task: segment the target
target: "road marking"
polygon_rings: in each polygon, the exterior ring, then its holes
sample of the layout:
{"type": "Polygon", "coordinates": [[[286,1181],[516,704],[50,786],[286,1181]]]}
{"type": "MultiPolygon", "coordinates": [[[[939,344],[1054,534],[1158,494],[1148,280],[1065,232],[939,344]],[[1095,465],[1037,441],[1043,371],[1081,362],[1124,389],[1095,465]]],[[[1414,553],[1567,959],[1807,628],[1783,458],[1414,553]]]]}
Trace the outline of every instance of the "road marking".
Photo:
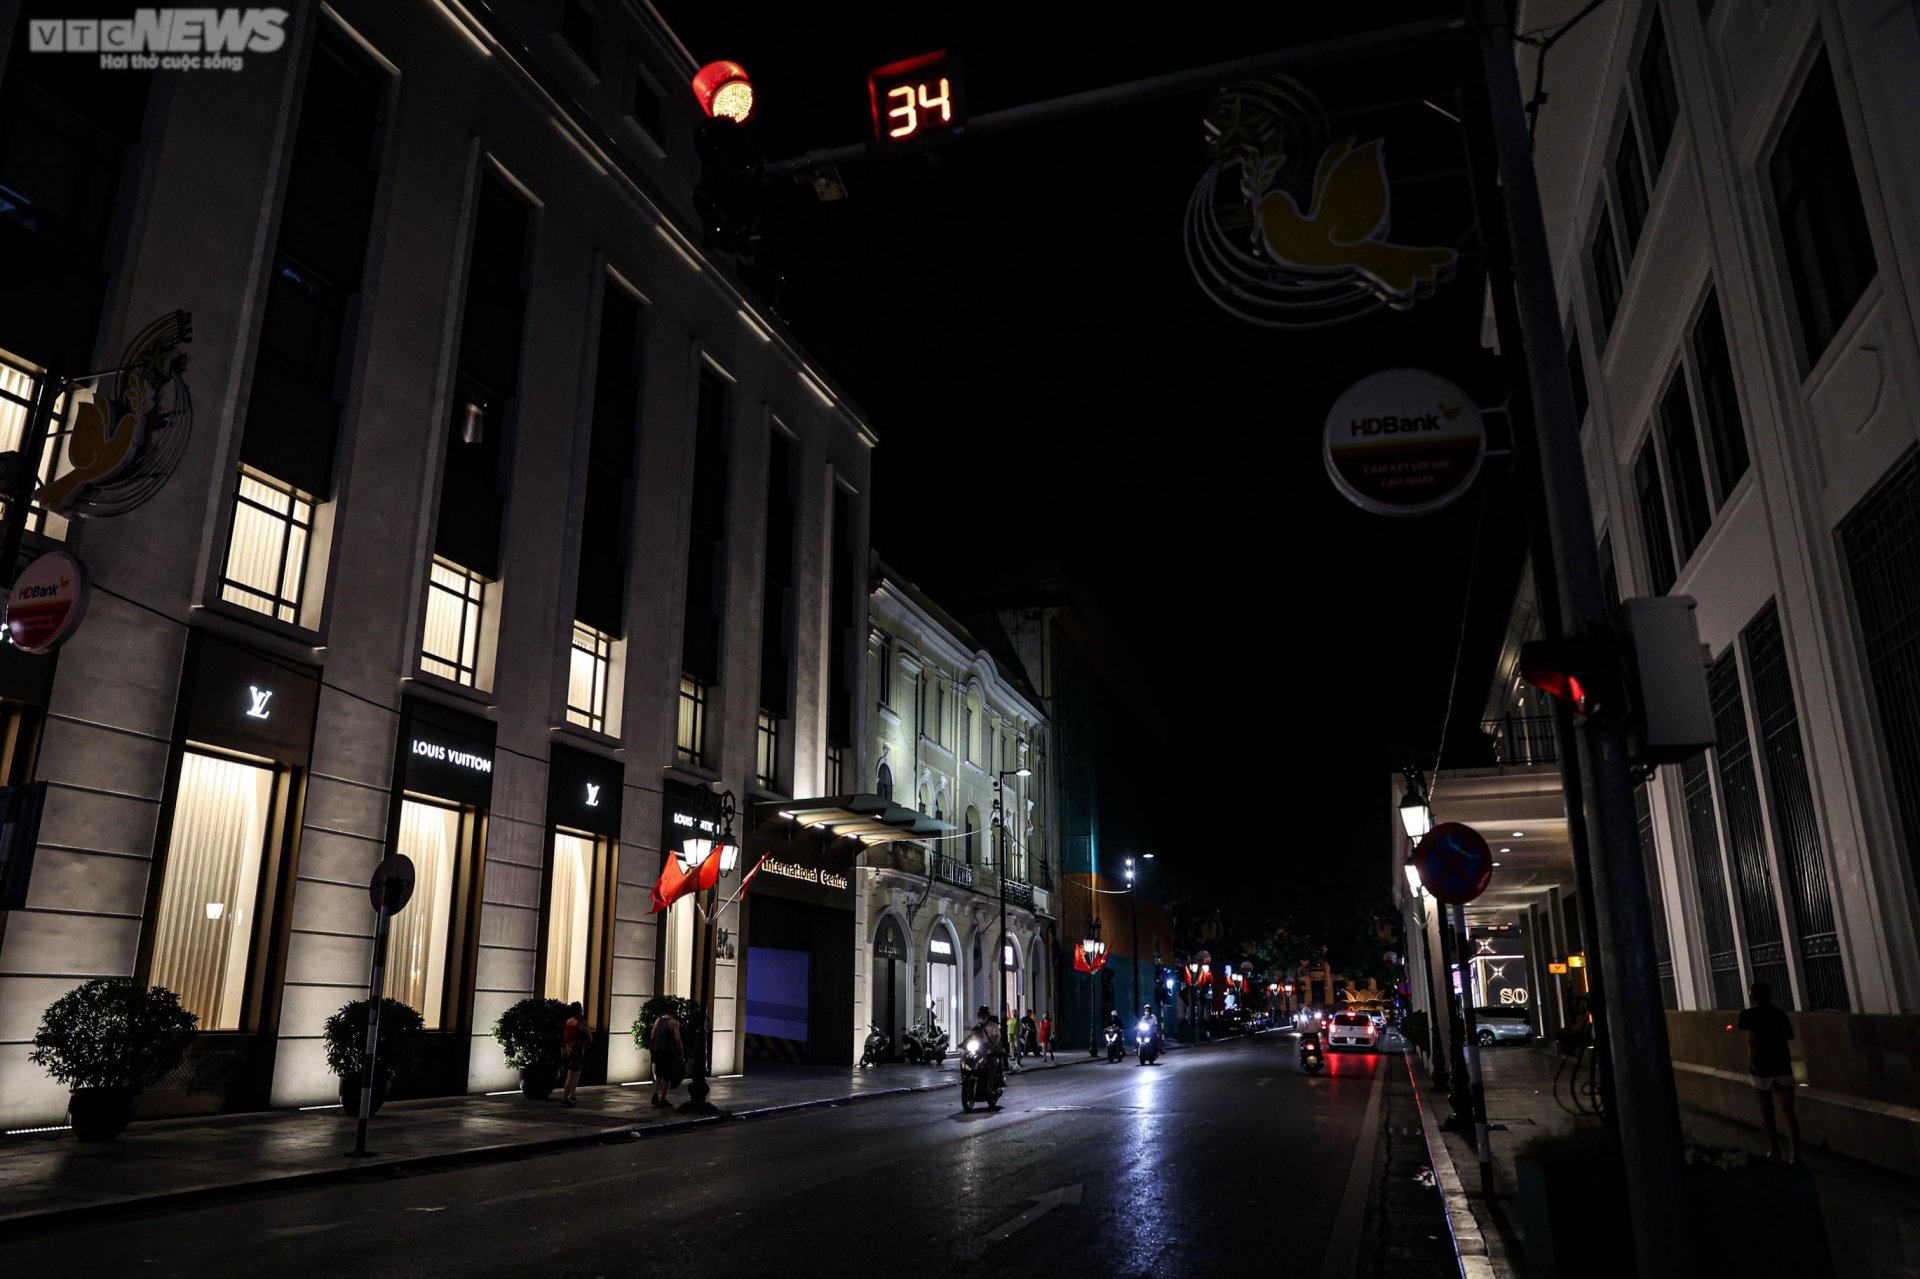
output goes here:
{"type": "Polygon", "coordinates": [[[1263,1087],[1273,1085],[1276,1081],[1276,1077],[1261,1077],[1255,1081],[1255,1087],[1263,1087]]]}
{"type": "Polygon", "coordinates": [[[1355,1146],[1352,1162],[1321,1270],[1321,1279],[1352,1279],[1358,1272],[1359,1252],[1373,1159],[1379,1136],[1379,1113],[1385,1078],[1385,1062],[1380,1061],[1373,1073],[1373,1084],[1362,1122],[1360,1137],[1355,1146]]]}
{"type": "Polygon", "coordinates": [[[1083,1183],[1076,1184],[1047,1192],[1035,1199],[1032,1206],[987,1236],[990,1241],[1004,1240],[1061,1204],[1079,1204],[1083,1183]]]}

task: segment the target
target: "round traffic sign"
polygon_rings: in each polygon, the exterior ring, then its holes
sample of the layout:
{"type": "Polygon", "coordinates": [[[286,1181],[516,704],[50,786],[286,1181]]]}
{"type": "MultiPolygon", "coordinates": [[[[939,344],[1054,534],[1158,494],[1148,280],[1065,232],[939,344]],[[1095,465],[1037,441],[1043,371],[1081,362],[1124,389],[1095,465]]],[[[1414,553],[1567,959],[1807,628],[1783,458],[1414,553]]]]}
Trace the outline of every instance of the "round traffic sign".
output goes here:
{"type": "Polygon", "coordinates": [[[1493,856],[1487,842],[1472,828],[1461,823],[1447,822],[1434,826],[1415,848],[1414,861],[1424,887],[1438,900],[1449,905],[1464,905],[1478,898],[1490,884],[1493,856]]]}
{"type": "Polygon", "coordinates": [[[385,858],[375,869],[369,883],[369,891],[374,910],[378,913],[384,905],[389,914],[395,914],[405,907],[412,895],[415,883],[415,868],[410,858],[403,854],[395,853],[385,858]]]}

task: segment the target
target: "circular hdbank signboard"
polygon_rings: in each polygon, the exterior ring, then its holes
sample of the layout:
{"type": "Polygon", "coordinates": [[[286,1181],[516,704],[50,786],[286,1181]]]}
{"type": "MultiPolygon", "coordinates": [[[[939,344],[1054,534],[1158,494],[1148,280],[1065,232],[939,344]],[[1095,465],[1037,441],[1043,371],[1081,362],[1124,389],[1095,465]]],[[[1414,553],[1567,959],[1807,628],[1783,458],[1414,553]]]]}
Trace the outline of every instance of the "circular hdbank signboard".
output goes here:
{"type": "Polygon", "coordinates": [[[22,570],[9,595],[5,613],[6,634],[14,646],[28,653],[43,654],[56,648],[75,631],[84,615],[90,589],[85,571],[77,559],[65,552],[55,551],[40,556],[22,570]]]}
{"type": "Polygon", "coordinates": [[[1468,395],[1448,380],[1422,370],[1392,369],[1370,375],[1350,387],[1330,409],[1323,438],[1323,460],[1337,488],[1350,502],[1373,514],[1411,517],[1443,508],[1467,490],[1477,476],[1485,454],[1485,429],[1481,414],[1468,395]]]}

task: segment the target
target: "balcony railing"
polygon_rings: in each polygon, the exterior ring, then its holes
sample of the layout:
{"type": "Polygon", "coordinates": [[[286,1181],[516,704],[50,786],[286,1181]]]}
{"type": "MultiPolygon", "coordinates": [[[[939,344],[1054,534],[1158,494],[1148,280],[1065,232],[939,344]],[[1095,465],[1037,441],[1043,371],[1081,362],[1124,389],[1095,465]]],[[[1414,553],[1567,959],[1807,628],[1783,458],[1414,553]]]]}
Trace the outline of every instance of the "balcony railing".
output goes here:
{"type": "Polygon", "coordinates": [[[974,871],[972,867],[963,862],[936,852],[931,854],[931,872],[934,879],[943,881],[965,887],[971,887],[974,883],[974,871]]]}
{"type": "Polygon", "coordinates": [[[1034,891],[1031,885],[1023,881],[1006,878],[1003,881],[1003,893],[1006,901],[1010,904],[1032,909],[1034,902],[1034,891]]]}
{"type": "Polygon", "coordinates": [[[1503,766],[1516,766],[1555,763],[1558,759],[1554,717],[1549,716],[1508,716],[1481,722],[1482,731],[1490,738],[1496,762],[1503,766]]]}

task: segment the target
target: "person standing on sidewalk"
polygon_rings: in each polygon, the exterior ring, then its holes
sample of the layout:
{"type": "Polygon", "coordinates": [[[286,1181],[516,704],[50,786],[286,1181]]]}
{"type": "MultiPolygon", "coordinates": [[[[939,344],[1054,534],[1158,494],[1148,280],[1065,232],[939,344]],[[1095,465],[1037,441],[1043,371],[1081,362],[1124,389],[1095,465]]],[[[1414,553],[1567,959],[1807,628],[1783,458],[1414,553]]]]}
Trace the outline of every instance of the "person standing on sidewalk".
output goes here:
{"type": "Polygon", "coordinates": [[[565,1080],[561,1106],[572,1107],[578,1104],[575,1095],[593,1038],[592,1032],[586,1023],[582,1004],[576,1001],[569,1005],[567,1019],[563,1027],[561,1051],[561,1059],[565,1080]]]}
{"type": "Polygon", "coordinates": [[[669,1094],[685,1077],[685,1053],[678,1020],[670,1010],[665,1010],[655,1019],[650,1044],[655,1088],[650,1103],[654,1107],[666,1108],[672,1105],[669,1094]]]}
{"type": "Polygon", "coordinates": [[[1776,1122],[1776,1103],[1784,1111],[1790,1143],[1790,1163],[1801,1163],[1801,1140],[1795,1108],[1795,1086],[1789,1045],[1795,1035],[1789,1017],[1772,1003],[1770,986],[1764,982],[1755,982],[1750,991],[1751,1006],[1741,1012],[1737,1027],[1747,1035],[1749,1054],[1749,1078],[1758,1095],[1764,1126],[1769,1142],[1771,1159],[1781,1160],[1781,1141],[1776,1122]]]}
{"type": "Polygon", "coordinates": [[[1039,1024],[1039,1034],[1041,1050],[1045,1057],[1050,1062],[1054,1060],[1053,1040],[1053,1028],[1050,1013],[1042,1015],[1039,1024]]]}

